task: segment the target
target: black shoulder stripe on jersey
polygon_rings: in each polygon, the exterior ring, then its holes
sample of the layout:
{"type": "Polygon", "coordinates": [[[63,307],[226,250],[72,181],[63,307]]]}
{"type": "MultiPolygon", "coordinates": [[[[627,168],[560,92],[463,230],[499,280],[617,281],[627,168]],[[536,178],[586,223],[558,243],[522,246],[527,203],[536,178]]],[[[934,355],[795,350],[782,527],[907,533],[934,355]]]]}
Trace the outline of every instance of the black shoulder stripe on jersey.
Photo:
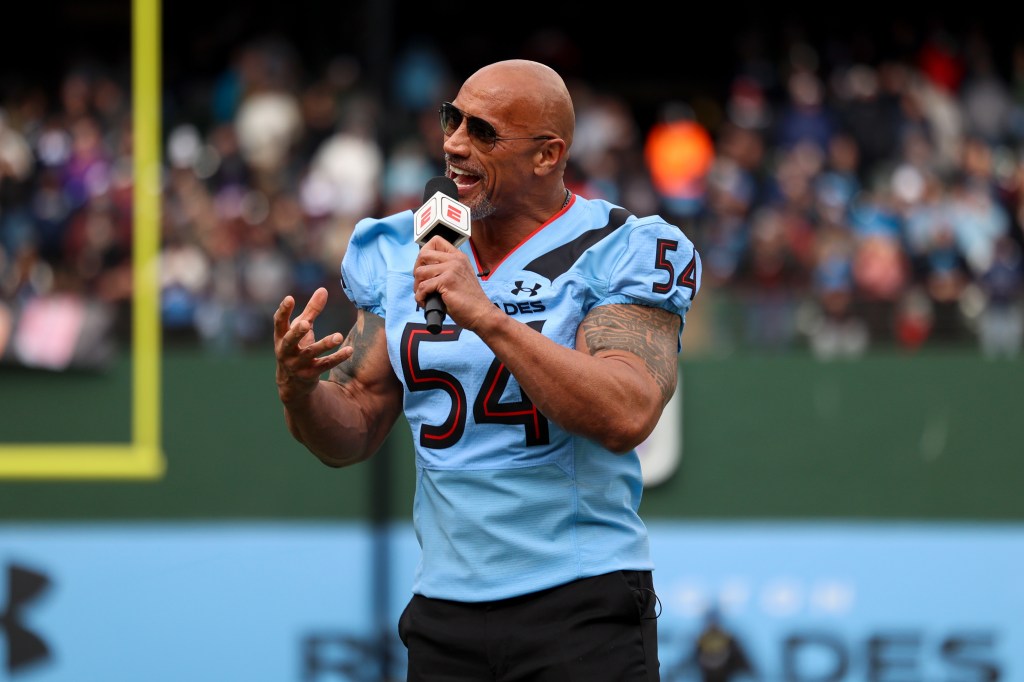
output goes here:
{"type": "Polygon", "coordinates": [[[569,270],[585,251],[611,234],[625,223],[630,214],[626,209],[616,208],[610,212],[608,222],[605,226],[587,231],[575,239],[535,259],[524,268],[552,281],[569,270]]]}

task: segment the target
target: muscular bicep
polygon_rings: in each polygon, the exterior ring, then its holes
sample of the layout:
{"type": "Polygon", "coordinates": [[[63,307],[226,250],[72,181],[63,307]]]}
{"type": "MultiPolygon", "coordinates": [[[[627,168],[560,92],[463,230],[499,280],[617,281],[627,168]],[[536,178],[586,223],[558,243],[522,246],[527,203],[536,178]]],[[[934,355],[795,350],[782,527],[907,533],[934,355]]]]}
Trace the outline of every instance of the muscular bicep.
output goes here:
{"type": "Polygon", "coordinates": [[[659,388],[663,405],[670,399],[676,388],[678,360],[677,354],[680,319],[678,315],[660,308],[631,304],[614,304],[601,306],[590,311],[581,324],[577,336],[577,348],[597,357],[618,355],[624,352],[636,357],[659,388]]]}
{"type": "Polygon", "coordinates": [[[329,380],[339,386],[362,410],[367,417],[367,425],[378,424],[384,429],[384,436],[400,413],[402,402],[402,387],[394,373],[388,354],[383,318],[359,308],[356,321],[343,342],[353,348],[353,354],[349,359],[335,367],[330,374],[329,380]]]}

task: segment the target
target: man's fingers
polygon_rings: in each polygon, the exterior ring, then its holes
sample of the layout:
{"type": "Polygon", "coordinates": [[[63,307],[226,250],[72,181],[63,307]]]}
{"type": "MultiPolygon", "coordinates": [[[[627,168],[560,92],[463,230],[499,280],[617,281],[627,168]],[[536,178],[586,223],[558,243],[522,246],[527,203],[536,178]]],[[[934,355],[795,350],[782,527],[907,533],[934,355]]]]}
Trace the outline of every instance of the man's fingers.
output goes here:
{"type": "Polygon", "coordinates": [[[285,350],[292,350],[298,348],[298,344],[309,332],[312,327],[311,323],[299,317],[292,321],[288,330],[282,338],[282,345],[285,350]]]}
{"type": "Polygon", "coordinates": [[[459,250],[452,244],[443,237],[438,234],[429,240],[425,247],[434,249],[434,250],[446,252],[459,252],[459,250]]]}
{"type": "Polygon", "coordinates": [[[313,340],[313,322],[324,308],[327,300],[327,290],[321,287],[311,296],[310,300],[301,314],[289,322],[289,317],[294,307],[294,300],[290,295],[284,299],[274,314],[275,340],[279,340],[278,358],[283,360],[285,356],[304,356],[316,365],[318,363],[317,356],[341,344],[345,337],[339,333],[330,334],[319,341],[313,340]],[[305,347],[299,345],[308,335],[311,340],[305,347]]]}
{"type": "Polygon", "coordinates": [[[320,357],[315,360],[314,365],[319,373],[330,370],[351,357],[354,351],[353,346],[344,346],[333,353],[320,357]]]}
{"type": "MultiPolygon", "coordinates": [[[[419,252],[417,263],[421,265],[432,264],[438,264],[445,263],[463,257],[463,253],[457,250],[450,251],[438,250],[425,247],[419,252]]],[[[449,246],[449,244],[442,239],[441,242],[449,246]]]]}
{"type": "Polygon", "coordinates": [[[294,306],[294,301],[293,297],[289,295],[284,298],[273,316],[274,332],[276,338],[282,338],[287,332],[290,326],[289,319],[294,306]]]}
{"type": "Polygon", "coordinates": [[[340,344],[342,340],[342,334],[333,334],[320,341],[301,350],[297,364],[292,371],[297,375],[304,378],[312,378],[332,369],[352,356],[354,352],[353,346],[345,346],[328,355],[319,355],[324,351],[340,344]]]}
{"type": "Polygon", "coordinates": [[[341,344],[344,338],[342,334],[338,333],[334,333],[329,335],[318,341],[302,349],[302,353],[310,355],[318,356],[327,351],[341,344]]]}
{"type": "Polygon", "coordinates": [[[442,274],[448,270],[441,264],[430,264],[422,263],[414,268],[414,278],[421,282],[432,279],[442,274]]]}
{"type": "Polygon", "coordinates": [[[327,291],[324,287],[320,287],[313,293],[299,318],[309,321],[311,324],[325,308],[328,296],[327,291]]]}

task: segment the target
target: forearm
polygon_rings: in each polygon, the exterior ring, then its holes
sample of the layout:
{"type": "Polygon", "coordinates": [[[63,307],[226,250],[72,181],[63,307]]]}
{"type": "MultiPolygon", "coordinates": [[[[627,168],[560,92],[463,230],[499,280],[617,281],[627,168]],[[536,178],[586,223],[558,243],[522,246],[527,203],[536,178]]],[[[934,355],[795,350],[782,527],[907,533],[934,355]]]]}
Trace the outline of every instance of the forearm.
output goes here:
{"type": "Polygon", "coordinates": [[[496,310],[475,330],[504,364],[540,412],[569,432],[597,441],[614,452],[625,452],[642,442],[654,428],[664,405],[657,383],[644,369],[642,361],[630,353],[610,351],[599,357],[560,345],[496,310]]]}
{"type": "MultiPolygon", "coordinates": [[[[279,313],[277,382],[279,398],[283,404],[286,424],[292,436],[330,467],[343,467],[365,460],[377,450],[395,422],[402,406],[402,390],[388,360],[383,320],[377,316],[358,310],[356,321],[345,340],[347,345],[326,358],[316,358],[329,345],[339,343],[338,335],[296,351],[294,336],[311,333],[308,319],[292,323],[293,331],[284,332],[288,306],[283,306],[279,313]],[[330,380],[318,379],[323,371],[329,368],[330,380]]],[[[327,297],[325,292],[316,302],[321,306],[327,297]]]]}
{"type": "Polygon", "coordinates": [[[380,414],[374,419],[370,418],[359,403],[351,396],[346,388],[333,381],[321,380],[312,392],[291,401],[283,402],[285,419],[290,434],[325,464],[334,467],[343,467],[363,461],[372,455],[379,447],[397,416],[380,414]]]}

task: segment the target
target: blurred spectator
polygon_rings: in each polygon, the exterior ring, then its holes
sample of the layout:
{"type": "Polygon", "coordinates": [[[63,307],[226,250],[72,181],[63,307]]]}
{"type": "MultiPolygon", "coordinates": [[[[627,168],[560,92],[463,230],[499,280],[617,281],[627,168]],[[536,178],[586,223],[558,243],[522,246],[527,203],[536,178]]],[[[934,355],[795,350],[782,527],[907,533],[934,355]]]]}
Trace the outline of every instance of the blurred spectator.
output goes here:
{"type": "Polygon", "coordinates": [[[892,327],[898,303],[910,281],[910,267],[901,239],[898,216],[892,210],[888,189],[876,189],[860,193],[853,215],[853,222],[857,245],[852,264],[853,276],[864,317],[872,336],[878,338],[892,338],[892,327]]]}
{"type": "Polygon", "coordinates": [[[999,145],[1009,141],[1010,125],[1013,104],[1008,82],[997,74],[991,48],[982,35],[973,30],[968,37],[964,78],[960,86],[958,95],[962,104],[968,133],[978,137],[988,145],[999,145]]]}
{"type": "Polygon", "coordinates": [[[787,97],[780,110],[775,124],[773,142],[783,153],[794,147],[801,144],[812,145],[820,154],[824,155],[832,137],[837,131],[837,121],[834,113],[826,102],[824,86],[818,74],[801,65],[796,68],[787,78],[787,97]]]}
{"type": "Polygon", "coordinates": [[[575,105],[576,126],[572,149],[567,170],[567,184],[576,192],[596,198],[604,198],[610,201],[621,202],[620,189],[624,174],[623,155],[637,147],[638,131],[628,106],[625,102],[612,96],[596,92],[587,84],[577,81],[568,81],[575,105]]]}
{"type": "Polygon", "coordinates": [[[747,341],[755,347],[773,351],[789,350],[797,337],[796,314],[804,291],[803,270],[787,236],[785,215],[776,208],[764,207],[752,214],[749,248],[744,261],[740,264],[739,281],[745,293],[745,317],[747,341]]]}
{"type": "Polygon", "coordinates": [[[812,312],[807,331],[811,348],[817,357],[824,359],[861,356],[869,346],[869,330],[855,309],[856,287],[853,271],[853,260],[857,249],[853,234],[841,222],[823,227],[816,245],[815,262],[812,273],[812,285],[816,307],[812,312]]]}
{"type": "Polygon", "coordinates": [[[772,117],[773,111],[763,85],[753,76],[740,74],[732,81],[725,106],[728,121],[738,128],[745,130],[764,132],[770,129],[773,123],[772,117]]]}
{"type": "Polygon", "coordinates": [[[916,65],[925,77],[939,88],[950,93],[956,93],[960,86],[966,68],[960,44],[949,29],[941,22],[932,22],[922,40],[916,55],[916,65]]]}
{"type": "Polygon", "coordinates": [[[890,159],[897,146],[902,124],[902,114],[897,95],[885,89],[882,69],[869,64],[856,63],[836,73],[832,81],[837,103],[838,130],[825,142],[830,147],[841,134],[843,140],[854,140],[858,165],[856,170],[861,177],[866,169],[874,168],[890,159]]]}
{"type": "Polygon", "coordinates": [[[381,150],[372,137],[346,131],[339,131],[326,140],[310,160],[307,173],[303,180],[302,194],[306,208],[311,214],[328,214],[345,217],[353,217],[376,212],[380,187],[380,179],[384,164],[381,150]]]}
{"type": "Polygon", "coordinates": [[[290,93],[279,91],[263,91],[247,95],[240,104],[235,121],[241,155],[253,172],[257,186],[271,190],[281,188],[286,181],[281,175],[287,170],[290,153],[299,140],[303,131],[301,111],[296,97],[290,93]]]}
{"type": "Polygon", "coordinates": [[[0,107],[0,272],[3,272],[2,262],[17,255],[25,247],[35,242],[34,228],[30,207],[30,181],[36,165],[34,156],[28,142],[22,133],[9,125],[7,113],[0,107]]]}
{"type": "Polygon", "coordinates": [[[982,352],[989,358],[1015,358],[1019,355],[1024,337],[1024,311],[1021,306],[1024,301],[1024,270],[1019,244],[1008,236],[1003,235],[996,243],[991,263],[981,275],[979,281],[985,297],[984,306],[979,325],[979,339],[982,352]]]}
{"type": "Polygon", "coordinates": [[[918,287],[912,287],[902,293],[897,305],[894,333],[900,347],[912,352],[918,350],[930,337],[934,323],[933,305],[930,298],[918,287]]]}
{"type": "Polygon", "coordinates": [[[427,110],[434,112],[452,85],[452,78],[444,58],[433,43],[422,39],[417,39],[408,44],[397,57],[394,69],[393,98],[395,102],[409,112],[415,113],[427,110]]]}

